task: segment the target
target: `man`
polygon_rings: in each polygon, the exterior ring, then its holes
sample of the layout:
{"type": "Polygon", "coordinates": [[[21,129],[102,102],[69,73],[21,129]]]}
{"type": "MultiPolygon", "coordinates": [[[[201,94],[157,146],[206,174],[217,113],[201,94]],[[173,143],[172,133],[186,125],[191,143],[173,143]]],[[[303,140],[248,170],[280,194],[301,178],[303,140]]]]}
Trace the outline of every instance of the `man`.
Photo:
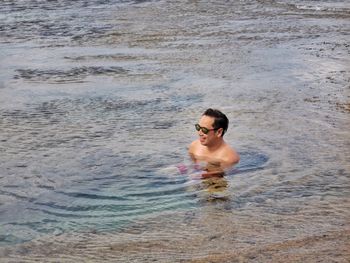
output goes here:
{"type": "Polygon", "coordinates": [[[191,143],[189,147],[189,153],[193,161],[197,164],[205,162],[205,166],[202,168],[205,172],[201,174],[203,178],[218,176],[223,176],[226,169],[227,169],[238,163],[240,158],[238,153],[233,149],[224,141],[223,137],[228,128],[229,121],[225,114],[218,110],[209,108],[203,114],[200,119],[198,124],[194,125],[198,132],[199,138],[191,143]]]}

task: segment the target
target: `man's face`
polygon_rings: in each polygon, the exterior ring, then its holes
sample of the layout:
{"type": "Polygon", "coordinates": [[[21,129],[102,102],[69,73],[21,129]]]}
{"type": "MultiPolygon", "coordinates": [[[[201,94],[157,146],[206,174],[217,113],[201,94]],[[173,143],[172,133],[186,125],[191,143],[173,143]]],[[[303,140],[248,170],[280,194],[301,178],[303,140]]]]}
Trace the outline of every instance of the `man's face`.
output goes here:
{"type": "Polygon", "coordinates": [[[213,127],[214,121],[215,119],[212,117],[208,117],[210,116],[203,115],[200,120],[198,124],[202,127],[204,127],[211,131],[209,131],[207,134],[204,134],[202,130],[199,130],[198,133],[201,144],[207,146],[213,143],[215,143],[215,141],[218,137],[216,133],[216,130],[212,130],[215,128],[213,127]]]}

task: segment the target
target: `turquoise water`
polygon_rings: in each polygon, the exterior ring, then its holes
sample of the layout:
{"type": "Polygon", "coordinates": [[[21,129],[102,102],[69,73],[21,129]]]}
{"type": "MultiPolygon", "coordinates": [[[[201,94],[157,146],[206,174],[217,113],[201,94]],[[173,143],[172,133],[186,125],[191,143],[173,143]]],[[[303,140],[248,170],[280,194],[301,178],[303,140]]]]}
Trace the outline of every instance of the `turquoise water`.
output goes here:
{"type": "MultiPolygon", "coordinates": [[[[264,249],[266,245],[300,238],[311,239],[316,235],[333,231],[344,232],[348,227],[349,169],[349,4],[345,1],[150,1],[1,1],[0,9],[0,256],[18,259],[25,254],[29,260],[46,258],[50,253],[39,252],[41,247],[50,248],[50,240],[60,240],[54,243],[60,256],[77,261],[88,254],[93,262],[114,249],[104,251],[106,243],[118,242],[127,246],[115,250],[121,263],[129,260],[130,252],[136,253],[135,262],[146,262],[156,258],[166,262],[203,258],[213,254],[226,254],[241,249],[264,249]],[[241,162],[219,181],[194,180],[189,174],[179,174],[174,166],[183,163],[189,165],[186,146],[197,137],[193,125],[207,107],[219,108],[228,115],[231,124],[224,139],[241,154],[241,162]],[[79,242],[88,243],[99,251],[81,250],[75,247],[79,242]],[[152,254],[152,249],[169,242],[169,249],[152,254]],[[220,232],[224,232],[219,242],[213,244],[220,232]]],[[[338,247],[335,241],[329,247],[338,247]]]]}
{"type": "MultiPolygon", "coordinates": [[[[7,167],[20,173],[16,176],[6,178],[7,182],[3,187],[1,194],[9,197],[8,203],[3,205],[1,239],[3,245],[19,243],[47,234],[59,235],[65,232],[76,231],[80,232],[89,231],[98,232],[119,230],[138,219],[144,219],[166,211],[189,210],[197,207],[203,196],[198,197],[199,192],[204,192],[205,188],[201,187],[201,180],[191,180],[191,171],[185,174],[181,174],[174,165],[168,165],[180,160],[183,156],[179,154],[158,156],[142,154],[135,156],[125,156],[110,149],[95,147],[93,152],[86,153],[86,146],[75,146],[77,156],[72,160],[67,160],[52,167],[54,161],[46,151],[40,158],[36,157],[29,161],[17,164],[9,163],[7,167]],[[44,160],[47,162],[38,164],[44,160]]],[[[243,160],[234,170],[227,174],[227,178],[237,174],[263,168],[268,159],[264,154],[252,153],[241,153],[243,160]]],[[[48,148],[55,148],[53,143],[49,143],[48,148]]],[[[72,142],[68,138],[65,143],[72,142]]],[[[80,140],[85,139],[80,134],[80,140]]]]}

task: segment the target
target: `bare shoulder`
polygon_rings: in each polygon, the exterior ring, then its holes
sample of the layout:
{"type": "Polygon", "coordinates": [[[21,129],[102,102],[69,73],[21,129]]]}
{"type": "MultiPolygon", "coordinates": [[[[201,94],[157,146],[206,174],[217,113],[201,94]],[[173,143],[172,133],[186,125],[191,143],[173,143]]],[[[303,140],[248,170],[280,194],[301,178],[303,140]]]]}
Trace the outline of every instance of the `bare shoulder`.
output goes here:
{"type": "Polygon", "coordinates": [[[194,153],[199,146],[200,144],[199,140],[196,140],[192,142],[189,146],[189,153],[194,153]]]}
{"type": "Polygon", "coordinates": [[[192,142],[189,146],[188,152],[190,157],[191,157],[192,161],[196,162],[197,158],[196,157],[198,151],[199,145],[200,144],[199,140],[196,140],[192,142]]]}
{"type": "Polygon", "coordinates": [[[240,158],[239,153],[238,155],[237,151],[227,144],[225,144],[225,147],[223,149],[223,156],[226,162],[230,164],[231,165],[233,165],[239,162],[240,158]]]}

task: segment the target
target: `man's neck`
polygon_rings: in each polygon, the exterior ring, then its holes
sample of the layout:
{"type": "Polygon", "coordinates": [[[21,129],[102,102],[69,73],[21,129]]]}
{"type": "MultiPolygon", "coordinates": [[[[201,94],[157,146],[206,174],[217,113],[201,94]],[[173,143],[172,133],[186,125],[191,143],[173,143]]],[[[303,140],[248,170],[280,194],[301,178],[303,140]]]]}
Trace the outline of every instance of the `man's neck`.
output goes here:
{"type": "Polygon", "coordinates": [[[209,152],[214,152],[220,148],[224,143],[224,141],[221,137],[221,139],[219,139],[216,143],[212,145],[208,145],[207,148],[209,152]]]}

